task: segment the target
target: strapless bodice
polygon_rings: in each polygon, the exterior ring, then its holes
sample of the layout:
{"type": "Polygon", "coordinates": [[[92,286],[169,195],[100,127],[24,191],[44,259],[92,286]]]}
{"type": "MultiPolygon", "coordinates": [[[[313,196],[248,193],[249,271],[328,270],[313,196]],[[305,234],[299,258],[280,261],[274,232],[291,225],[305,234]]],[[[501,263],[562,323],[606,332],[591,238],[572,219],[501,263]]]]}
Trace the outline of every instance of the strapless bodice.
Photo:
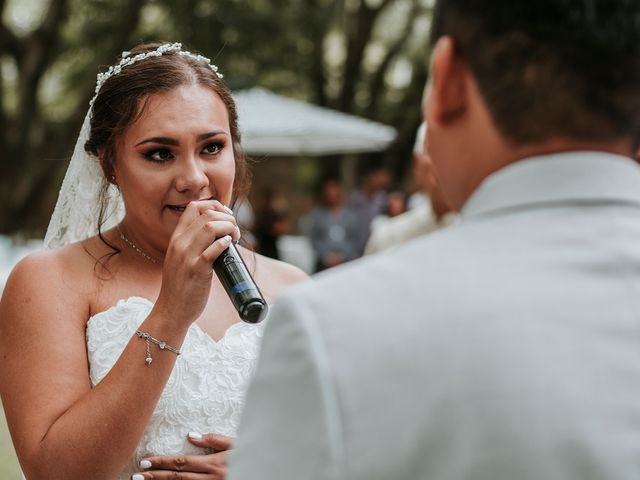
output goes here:
{"type": "MultiPolygon", "coordinates": [[[[254,369],[265,322],[255,325],[242,322],[233,325],[227,330],[223,338],[216,342],[194,323],[189,329],[173,370],[133,457],[118,479],[127,479],[138,469],[137,465],[141,459],[151,455],[186,454],[203,454],[203,450],[192,445],[185,438],[190,431],[205,433],[212,432],[235,437],[247,386],[254,369]]],[[[94,387],[106,376],[139,326],[148,315],[153,306],[153,302],[141,297],[131,297],[120,301],[112,307],[91,317],[87,323],[86,334],[91,383],[94,387]]]]}

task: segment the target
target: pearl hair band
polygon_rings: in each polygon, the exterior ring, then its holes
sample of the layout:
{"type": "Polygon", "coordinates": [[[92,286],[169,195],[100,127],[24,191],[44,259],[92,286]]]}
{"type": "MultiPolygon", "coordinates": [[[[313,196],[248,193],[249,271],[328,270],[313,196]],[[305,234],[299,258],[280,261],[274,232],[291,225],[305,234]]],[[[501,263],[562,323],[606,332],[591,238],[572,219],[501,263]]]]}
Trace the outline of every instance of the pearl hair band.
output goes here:
{"type": "Polygon", "coordinates": [[[175,52],[179,55],[187,57],[206,64],[221,80],[224,76],[218,71],[218,67],[211,63],[210,59],[204,56],[187,51],[181,50],[182,43],[168,43],[160,46],[155,50],[138,54],[132,57],[128,51],[123,51],[121,60],[117,65],[113,65],[105,72],[98,74],[94,96],[90,103],[93,104],[102,86],[108,79],[122,71],[122,69],[141,61],[151,57],[157,57],[169,52],[175,52]]]}

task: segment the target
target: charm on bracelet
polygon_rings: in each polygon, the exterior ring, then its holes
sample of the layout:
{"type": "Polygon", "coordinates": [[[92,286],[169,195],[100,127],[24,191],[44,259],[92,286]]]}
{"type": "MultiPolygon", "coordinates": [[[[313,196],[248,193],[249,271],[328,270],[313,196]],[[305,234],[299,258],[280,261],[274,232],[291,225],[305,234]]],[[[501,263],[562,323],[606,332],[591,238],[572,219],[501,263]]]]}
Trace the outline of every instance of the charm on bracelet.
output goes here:
{"type": "Polygon", "coordinates": [[[144,339],[146,343],[146,356],[145,361],[147,365],[151,365],[153,359],[151,355],[150,344],[152,343],[157,344],[160,350],[167,350],[177,355],[182,354],[179,350],[169,345],[165,342],[157,339],[153,337],[149,334],[136,329],[136,335],[142,339],[144,339]]]}

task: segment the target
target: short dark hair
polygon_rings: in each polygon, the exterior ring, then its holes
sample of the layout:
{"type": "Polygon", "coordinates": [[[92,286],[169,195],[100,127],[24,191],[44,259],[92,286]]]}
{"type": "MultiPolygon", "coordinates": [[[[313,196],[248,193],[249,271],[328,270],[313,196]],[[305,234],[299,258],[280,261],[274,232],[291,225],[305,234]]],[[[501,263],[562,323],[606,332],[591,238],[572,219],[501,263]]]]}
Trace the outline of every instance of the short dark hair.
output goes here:
{"type": "Polygon", "coordinates": [[[431,34],[432,46],[443,35],[452,36],[456,50],[468,64],[497,127],[506,139],[516,144],[532,143],[554,137],[562,137],[581,140],[607,141],[631,137],[636,148],[640,139],[640,0],[437,0],[431,34]]]}

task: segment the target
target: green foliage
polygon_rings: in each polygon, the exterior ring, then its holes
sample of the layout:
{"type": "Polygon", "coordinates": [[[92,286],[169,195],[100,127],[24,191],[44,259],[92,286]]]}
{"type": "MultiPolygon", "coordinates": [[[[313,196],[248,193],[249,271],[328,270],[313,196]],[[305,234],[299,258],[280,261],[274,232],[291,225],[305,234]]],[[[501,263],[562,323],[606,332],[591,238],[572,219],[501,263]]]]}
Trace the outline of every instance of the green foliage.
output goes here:
{"type": "MultiPolygon", "coordinates": [[[[121,51],[145,41],[179,41],[213,59],[220,67],[232,90],[259,85],[285,95],[347,111],[395,126],[399,131],[399,140],[386,154],[376,156],[402,174],[408,165],[413,136],[419,120],[419,108],[428,53],[426,33],[431,12],[429,0],[183,0],[28,0],[5,2],[0,0],[3,22],[0,31],[0,76],[2,92],[0,116],[0,233],[41,234],[52,209],[58,188],[95,84],[96,74],[118,59],[121,51]],[[24,3],[34,12],[27,27],[16,25],[14,10],[24,3]]],[[[303,176],[308,181],[308,167],[303,176]]]]}

